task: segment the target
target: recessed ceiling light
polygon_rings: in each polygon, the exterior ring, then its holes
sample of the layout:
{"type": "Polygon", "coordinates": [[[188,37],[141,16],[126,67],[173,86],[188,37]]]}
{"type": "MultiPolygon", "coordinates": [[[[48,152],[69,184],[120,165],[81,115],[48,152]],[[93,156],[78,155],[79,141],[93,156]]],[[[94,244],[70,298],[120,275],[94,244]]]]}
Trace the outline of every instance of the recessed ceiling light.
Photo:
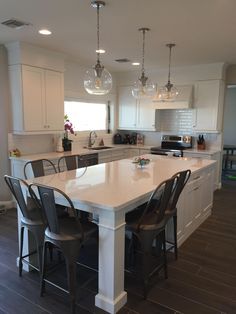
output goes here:
{"type": "Polygon", "coordinates": [[[138,62],[132,62],[132,65],[137,66],[141,64],[138,62]]]}
{"type": "Polygon", "coordinates": [[[39,30],[39,33],[42,35],[51,35],[52,33],[50,30],[46,29],[43,29],[39,30]]]}
{"type": "Polygon", "coordinates": [[[105,53],[105,50],[104,49],[103,49],[96,50],[96,53],[100,53],[101,54],[105,53]]]}

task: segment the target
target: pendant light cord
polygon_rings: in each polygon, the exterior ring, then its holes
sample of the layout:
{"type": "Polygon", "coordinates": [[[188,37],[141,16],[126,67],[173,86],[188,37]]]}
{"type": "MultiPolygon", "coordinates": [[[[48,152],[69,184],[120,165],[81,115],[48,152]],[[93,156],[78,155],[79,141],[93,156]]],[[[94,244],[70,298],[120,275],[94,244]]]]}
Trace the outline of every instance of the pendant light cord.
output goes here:
{"type": "Polygon", "coordinates": [[[142,54],[142,73],[145,73],[144,63],[145,57],[145,36],[146,30],[144,29],[142,29],[143,35],[143,39],[142,54]]]}
{"type": "Polygon", "coordinates": [[[99,60],[100,54],[99,50],[100,48],[100,30],[99,15],[99,2],[97,5],[97,62],[101,61],[99,60]]]}
{"type": "Polygon", "coordinates": [[[168,79],[168,83],[170,83],[170,73],[171,59],[171,50],[173,46],[170,44],[169,47],[170,50],[169,55],[169,66],[168,79]]]}

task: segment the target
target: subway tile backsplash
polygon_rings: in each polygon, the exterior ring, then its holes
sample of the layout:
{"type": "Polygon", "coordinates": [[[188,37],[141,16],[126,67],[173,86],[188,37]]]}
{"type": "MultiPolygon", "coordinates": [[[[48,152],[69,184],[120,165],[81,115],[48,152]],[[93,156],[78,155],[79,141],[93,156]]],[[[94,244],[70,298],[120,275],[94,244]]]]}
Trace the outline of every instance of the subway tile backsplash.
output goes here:
{"type": "Polygon", "coordinates": [[[160,123],[157,126],[158,129],[163,132],[169,131],[174,132],[175,130],[177,134],[191,134],[192,132],[193,121],[194,117],[193,110],[184,109],[174,110],[170,110],[166,109],[168,110],[159,110],[158,114],[159,118],[156,124],[160,123]]]}

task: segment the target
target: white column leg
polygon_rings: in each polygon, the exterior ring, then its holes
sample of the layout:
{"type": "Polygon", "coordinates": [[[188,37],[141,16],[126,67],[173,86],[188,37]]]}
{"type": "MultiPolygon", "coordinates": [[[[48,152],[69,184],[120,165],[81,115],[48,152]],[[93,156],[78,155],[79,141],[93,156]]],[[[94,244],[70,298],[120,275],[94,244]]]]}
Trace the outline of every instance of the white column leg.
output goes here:
{"type": "Polygon", "coordinates": [[[120,212],[114,212],[104,211],[99,214],[99,290],[95,298],[95,305],[112,314],[117,312],[127,301],[127,294],[124,290],[124,251],[125,219],[125,214],[120,212]]]}

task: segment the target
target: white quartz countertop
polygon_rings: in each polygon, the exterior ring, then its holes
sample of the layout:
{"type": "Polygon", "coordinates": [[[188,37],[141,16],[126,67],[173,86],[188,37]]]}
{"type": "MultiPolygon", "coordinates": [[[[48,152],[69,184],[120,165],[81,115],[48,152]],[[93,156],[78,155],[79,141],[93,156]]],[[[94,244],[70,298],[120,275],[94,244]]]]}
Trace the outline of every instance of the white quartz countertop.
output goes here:
{"type": "Polygon", "coordinates": [[[19,157],[10,157],[8,158],[13,159],[25,161],[30,161],[40,159],[51,159],[49,160],[57,159],[63,156],[65,156],[77,154],[81,155],[86,154],[102,153],[102,152],[118,150],[126,148],[133,149],[144,149],[148,150],[153,146],[141,145],[129,145],[125,144],[117,145],[112,144],[110,145],[105,145],[110,147],[112,147],[107,149],[101,150],[94,150],[82,147],[75,150],[64,152],[51,152],[45,153],[33,154],[23,155],[19,157]]]}
{"type": "Polygon", "coordinates": [[[189,169],[194,173],[206,167],[214,166],[215,161],[211,160],[202,160],[198,158],[180,158],[161,156],[148,154],[144,157],[151,159],[150,163],[142,168],[137,167],[137,165],[132,163],[132,159],[125,159],[74,170],[32,179],[28,180],[28,183],[34,182],[55,187],[65,192],[72,200],[76,208],[84,209],[88,211],[92,211],[94,207],[103,210],[110,210],[114,211],[123,209],[127,211],[130,210],[129,206],[140,205],[143,201],[148,199],[153,190],[164,180],[170,177],[177,172],[182,170],[189,169]]]}

